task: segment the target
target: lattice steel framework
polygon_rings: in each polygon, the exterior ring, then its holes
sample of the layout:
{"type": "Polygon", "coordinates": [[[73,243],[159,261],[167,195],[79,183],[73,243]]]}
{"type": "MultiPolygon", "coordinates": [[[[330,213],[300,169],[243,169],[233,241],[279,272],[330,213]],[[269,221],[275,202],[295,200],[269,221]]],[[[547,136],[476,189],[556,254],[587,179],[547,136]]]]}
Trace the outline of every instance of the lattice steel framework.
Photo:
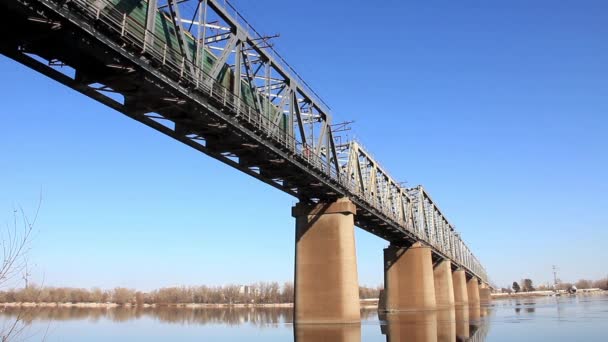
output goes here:
{"type": "Polygon", "coordinates": [[[407,246],[419,240],[432,247],[437,258],[446,258],[487,284],[485,270],[423,188],[404,189],[357,141],[342,143],[337,137],[328,107],[320,98],[272,47],[270,37],[261,36],[228,2],[213,0],[2,0],[0,16],[4,37],[0,45],[1,52],[13,59],[247,174],[305,201],[318,202],[348,196],[357,206],[356,225],[395,244],[407,246]]]}

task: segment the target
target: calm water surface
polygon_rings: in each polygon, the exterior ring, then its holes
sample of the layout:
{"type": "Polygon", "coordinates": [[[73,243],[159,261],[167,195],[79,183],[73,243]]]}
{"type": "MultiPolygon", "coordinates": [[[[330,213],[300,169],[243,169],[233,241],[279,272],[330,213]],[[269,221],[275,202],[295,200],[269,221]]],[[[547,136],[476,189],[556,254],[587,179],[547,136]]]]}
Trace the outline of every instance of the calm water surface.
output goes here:
{"type": "Polygon", "coordinates": [[[608,296],[578,296],[574,297],[552,297],[494,301],[491,306],[474,309],[441,310],[429,312],[380,315],[374,310],[362,310],[362,325],[299,326],[292,323],[292,310],[283,308],[241,309],[116,308],[111,309],[55,308],[31,309],[26,312],[8,308],[0,312],[0,318],[5,325],[19,315],[27,322],[27,329],[22,336],[31,341],[40,341],[45,334],[45,341],[225,341],[295,341],[299,342],[330,341],[368,342],[375,341],[570,341],[608,341],[608,296]]]}

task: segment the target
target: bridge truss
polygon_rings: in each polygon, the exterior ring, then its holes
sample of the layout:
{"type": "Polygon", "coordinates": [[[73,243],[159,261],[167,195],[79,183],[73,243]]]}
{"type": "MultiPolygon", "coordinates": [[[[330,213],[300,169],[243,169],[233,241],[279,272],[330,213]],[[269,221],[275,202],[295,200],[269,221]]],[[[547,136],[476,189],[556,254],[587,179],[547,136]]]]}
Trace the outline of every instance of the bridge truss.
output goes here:
{"type": "Polygon", "coordinates": [[[455,267],[461,267],[484,282],[489,282],[485,270],[423,188],[406,189],[393,179],[359,143],[340,141],[328,107],[320,98],[274,49],[270,38],[259,34],[228,2],[213,0],[1,0],[0,26],[5,34],[0,45],[1,53],[124,114],[303,201],[314,203],[347,197],[357,205],[356,225],[396,245],[408,246],[419,241],[431,246],[435,260],[450,259],[455,267]]]}

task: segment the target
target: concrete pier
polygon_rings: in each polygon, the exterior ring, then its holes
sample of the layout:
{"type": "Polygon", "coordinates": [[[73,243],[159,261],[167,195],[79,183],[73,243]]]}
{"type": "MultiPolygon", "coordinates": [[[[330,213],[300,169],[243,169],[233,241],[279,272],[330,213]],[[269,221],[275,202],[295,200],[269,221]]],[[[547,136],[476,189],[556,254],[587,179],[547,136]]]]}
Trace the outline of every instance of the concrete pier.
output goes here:
{"type": "Polygon", "coordinates": [[[468,295],[466,279],[466,275],[464,270],[459,269],[452,273],[453,280],[454,296],[454,300],[456,305],[464,305],[468,304],[468,295]]]}
{"type": "Polygon", "coordinates": [[[297,324],[320,323],[360,323],[359,289],[355,248],[354,227],[354,215],[356,211],[355,205],[347,199],[340,199],[332,203],[323,203],[313,206],[298,204],[292,208],[292,214],[296,219],[295,287],[294,319],[297,324]]]}
{"type": "Polygon", "coordinates": [[[479,285],[478,279],[474,277],[468,281],[467,284],[467,288],[468,302],[470,306],[479,306],[480,302],[479,285]]]}
{"type": "Polygon", "coordinates": [[[433,272],[434,274],[434,279],[435,293],[436,303],[437,307],[449,307],[453,306],[455,302],[454,297],[454,293],[453,280],[451,268],[451,262],[448,260],[443,260],[436,265],[433,272]]]}
{"type": "Polygon", "coordinates": [[[416,243],[407,249],[395,246],[390,246],[384,250],[385,280],[385,305],[387,311],[429,310],[430,309],[435,309],[436,305],[434,280],[432,260],[431,255],[431,248],[424,246],[420,243],[416,243]]]}
{"type": "Polygon", "coordinates": [[[490,287],[486,284],[481,284],[479,288],[480,303],[483,305],[488,305],[491,301],[491,292],[490,287]]]}

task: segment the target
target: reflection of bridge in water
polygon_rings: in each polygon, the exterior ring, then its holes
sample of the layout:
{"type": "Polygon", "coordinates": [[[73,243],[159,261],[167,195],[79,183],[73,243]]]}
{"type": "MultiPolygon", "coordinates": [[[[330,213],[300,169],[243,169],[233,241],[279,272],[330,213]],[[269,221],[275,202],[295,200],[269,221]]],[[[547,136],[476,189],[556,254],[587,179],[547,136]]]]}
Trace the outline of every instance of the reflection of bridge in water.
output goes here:
{"type": "MultiPolygon", "coordinates": [[[[225,325],[229,326],[250,325],[260,327],[277,327],[292,324],[293,312],[292,308],[187,308],[165,307],[152,308],[134,307],[102,308],[57,307],[25,308],[6,307],[0,313],[0,317],[11,319],[19,315],[28,325],[35,321],[49,322],[86,320],[90,322],[99,322],[105,320],[118,323],[145,318],[150,318],[162,323],[196,325],[225,325]]],[[[386,337],[386,342],[425,342],[484,341],[488,331],[488,325],[483,318],[488,315],[488,309],[484,307],[473,309],[466,307],[420,312],[380,313],[374,309],[365,309],[361,311],[362,320],[370,322],[380,321],[379,329],[386,337]]],[[[361,325],[357,324],[295,324],[294,329],[294,341],[299,342],[336,341],[341,342],[361,342],[361,325]]]]}
{"type": "MultiPolygon", "coordinates": [[[[490,327],[484,318],[489,313],[487,307],[475,307],[471,308],[464,306],[437,310],[391,313],[386,314],[380,313],[379,317],[381,321],[380,331],[386,336],[386,342],[444,342],[467,341],[480,342],[485,341],[490,327]]],[[[295,342],[331,341],[346,342],[361,342],[361,326],[356,324],[350,325],[295,325],[295,342]]]]}
{"type": "MultiPolygon", "coordinates": [[[[327,106],[307,84],[276,52],[266,37],[261,37],[227,1],[210,0],[3,0],[0,4],[1,53],[16,61],[238,170],[300,199],[291,212],[296,219],[295,316],[299,323],[359,322],[360,318],[354,232],[355,225],[391,243],[385,251],[385,309],[390,310],[430,309],[439,306],[478,301],[488,296],[488,278],[484,268],[423,187],[404,188],[356,141],[342,141],[327,106]]],[[[234,206],[237,215],[239,203],[226,203],[234,206]]]]}

